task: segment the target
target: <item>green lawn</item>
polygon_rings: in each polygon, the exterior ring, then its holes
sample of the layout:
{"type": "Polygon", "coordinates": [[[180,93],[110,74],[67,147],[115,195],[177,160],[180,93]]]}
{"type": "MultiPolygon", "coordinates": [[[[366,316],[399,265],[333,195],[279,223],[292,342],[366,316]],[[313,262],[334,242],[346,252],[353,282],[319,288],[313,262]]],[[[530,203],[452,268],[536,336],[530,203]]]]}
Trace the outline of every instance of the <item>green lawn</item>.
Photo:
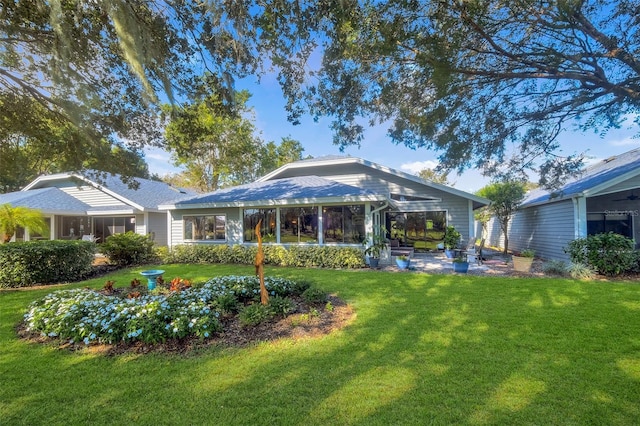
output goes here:
{"type": "MultiPolygon", "coordinates": [[[[231,425],[266,424],[317,425],[466,424],[585,424],[633,425],[640,419],[640,285],[635,283],[583,282],[559,279],[517,279],[407,273],[266,268],[267,274],[311,280],[327,291],[334,292],[354,306],[358,317],[348,328],[319,339],[285,340],[239,349],[213,348],[186,356],[155,354],[108,357],[84,351],[74,353],[16,339],[14,328],[29,302],[54,290],[0,291],[0,423],[8,425],[103,424],[214,424],[231,425]]],[[[252,266],[164,266],[167,279],[178,275],[195,280],[223,274],[252,274],[252,266]]],[[[123,287],[137,274],[138,269],[109,276],[123,287]]],[[[105,278],[74,285],[101,287],[105,278]]]]}

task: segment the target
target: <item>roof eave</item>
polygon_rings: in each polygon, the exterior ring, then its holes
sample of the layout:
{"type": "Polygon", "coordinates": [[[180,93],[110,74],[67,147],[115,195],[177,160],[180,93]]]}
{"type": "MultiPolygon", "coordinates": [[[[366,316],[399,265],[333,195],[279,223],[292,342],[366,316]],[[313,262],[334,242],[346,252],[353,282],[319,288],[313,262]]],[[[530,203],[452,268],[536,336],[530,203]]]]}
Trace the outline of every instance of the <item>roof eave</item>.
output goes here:
{"type": "Polygon", "coordinates": [[[232,202],[213,202],[193,204],[183,204],[177,203],[173,205],[162,205],[158,207],[162,210],[179,210],[192,209],[215,208],[259,207],[299,205],[328,204],[348,203],[357,202],[387,201],[386,197],[375,195],[369,195],[367,196],[356,196],[312,198],[278,199],[257,200],[232,202]]]}

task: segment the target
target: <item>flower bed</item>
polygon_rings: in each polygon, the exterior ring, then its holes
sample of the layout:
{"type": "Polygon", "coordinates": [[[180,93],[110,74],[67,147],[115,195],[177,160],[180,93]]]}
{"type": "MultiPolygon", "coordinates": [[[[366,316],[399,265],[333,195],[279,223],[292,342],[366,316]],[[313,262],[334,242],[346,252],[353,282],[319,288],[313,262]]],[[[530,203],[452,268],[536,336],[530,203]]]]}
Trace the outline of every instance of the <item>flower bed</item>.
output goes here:
{"type": "MultiPolygon", "coordinates": [[[[131,291],[116,291],[112,282],[107,282],[103,291],[87,289],[63,290],[52,293],[32,303],[24,317],[25,331],[43,336],[75,343],[83,342],[87,345],[94,343],[141,342],[156,343],[171,339],[187,337],[205,339],[222,330],[221,318],[225,315],[238,313],[259,299],[260,295],[258,278],[251,276],[225,276],[211,279],[201,286],[173,285],[174,290],[159,286],[157,290],[148,292],[132,282],[131,291]]],[[[282,314],[282,298],[302,293],[309,285],[280,278],[265,277],[265,286],[274,300],[278,302],[279,313],[266,307],[269,316],[282,314]]]]}

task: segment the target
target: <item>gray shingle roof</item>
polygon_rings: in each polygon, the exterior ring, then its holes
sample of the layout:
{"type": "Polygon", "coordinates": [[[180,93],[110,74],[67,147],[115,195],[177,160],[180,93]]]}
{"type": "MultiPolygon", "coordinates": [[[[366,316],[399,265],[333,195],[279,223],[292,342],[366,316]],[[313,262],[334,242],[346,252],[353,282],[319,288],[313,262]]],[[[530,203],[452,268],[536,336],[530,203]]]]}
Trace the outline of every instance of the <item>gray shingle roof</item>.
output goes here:
{"type": "Polygon", "coordinates": [[[219,203],[244,203],[271,200],[312,199],[318,199],[334,197],[374,197],[372,193],[363,189],[314,176],[277,179],[264,182],[255,182],[230,188],[223,189],[180,201],[176,205],[183,206],[219,203]]]}
{"type": "Polygon", "coordinates": [[[195,193],[188,191],[175,188],[166,183],[162,182],[139,178],[133,179],[140,184],[137,189],[129,188],[127,184],[122,182],[120,176],[116,175],[108,174],[102,186],[135,203],[145,208],[155,209],[158,205],[170,203],[182,199],[192,197],[195,193]]]}
{"type": "Polygon", "coordinates": [[[20,191],[4,194],[0,194],[0,204],[9,203],[15,207],[18,206],[41,210],[47,213],[66,212],[64,213],[76,212],[80,214],[85,214],[89,206],[57,188],[50,187],[48,188],[43,188],[26,191],[20,191]]]}
{"type": "Polygon", "coordinates": [[[579,176],[568,181],[560,190],[552,192],[540,189],[530,192],[524,200],[523,205],[552,201],[556,199],[566,198],[583,193],[606,182],[636,170],[640,173],[640,148],[638,148],[609,158],[594,165],[589,167],[579,176]]]}

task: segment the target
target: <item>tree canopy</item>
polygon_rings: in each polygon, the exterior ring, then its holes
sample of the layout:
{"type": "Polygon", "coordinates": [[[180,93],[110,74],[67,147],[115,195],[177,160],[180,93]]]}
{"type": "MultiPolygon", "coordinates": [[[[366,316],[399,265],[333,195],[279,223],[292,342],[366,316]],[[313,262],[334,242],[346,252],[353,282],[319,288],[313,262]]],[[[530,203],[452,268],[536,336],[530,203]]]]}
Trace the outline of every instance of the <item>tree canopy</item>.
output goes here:
{"type": "MultiPolygon", "coordinates": [[[[496,218],[500,224],[504,239],[504,253],[506,254],[508,250],[508,224],[513,214],[525,198],[526,191],[524,183],[515,181],[502,181],[492,183],[478,190],[477,194],[482,197],[489,199],[491,202],[488,209],[496,218]]],[[[482,221],[487,219],[486,215],[477,218],[482,221]]]]}
{"type": "Polygon", "coordinates": [[[363,0],[359,1],[320,2],[304,7],[297,2],[267,2],[263,16],[277,15],[277,21],[286,25],[265,35],[273,47],[275,64],[283,63],[281,77],[294,117],[308,104],[314,114],[334,117],[335,143],[343,146],[359,143],[363,136],[363,122],[390,123],[389,134],[394,141],[415,148],[435,149],[440,152],[439,162],[444,168],[461,170],[471,166],[489,172],[513,177],[514,171],[534,168],[540,173],[542,186],[555,186],[563,175],[582,166],[582,153],[560,156],[557,134],[577,122],[582,130],[604,132],[619,125],[625,117],[632,116],[637,125],[640,100],[640,23],[637,17],[639,0],[563,0],[551,1],[501,0],[429,1],[363,0]],[[323,52],[321,67],[308,80],[302,76],[309,61],[318,50],[323,52]],[[300,38],[292,44],[292,31],[300,38]]]}
{"type": "Polygon", "coordinates": [[[583,130],[606,132],[631,116],[637,125],[640,96],[640,34],[637,16],[640,0],[469,0],[461,1],[335,0],[299,2],[240,0],[193,1],[55,0],[0,1],[0,92],[32,99],[74,126],[89,140],[134,148],[160,141],[155,121],[158,98],[175,99],[192,90],[194,78],[205,69],[220,79],[231,102],[233,77],[250,75],[265,66],[274,67],[288,102],[289,119],[296,122],[304,112],[333,118],[334,142],[343,147],[361,142],[366,124],[390,123],[389,134],[393,142],[440,151],[439,163],[446,169],[479,168],[489,173],[511,175],[517,170],[536,169],[544,186],[554,186],[561,176],[582,166],[581,152],[560,156],[557,135],[577,122],[583,130]]]}

